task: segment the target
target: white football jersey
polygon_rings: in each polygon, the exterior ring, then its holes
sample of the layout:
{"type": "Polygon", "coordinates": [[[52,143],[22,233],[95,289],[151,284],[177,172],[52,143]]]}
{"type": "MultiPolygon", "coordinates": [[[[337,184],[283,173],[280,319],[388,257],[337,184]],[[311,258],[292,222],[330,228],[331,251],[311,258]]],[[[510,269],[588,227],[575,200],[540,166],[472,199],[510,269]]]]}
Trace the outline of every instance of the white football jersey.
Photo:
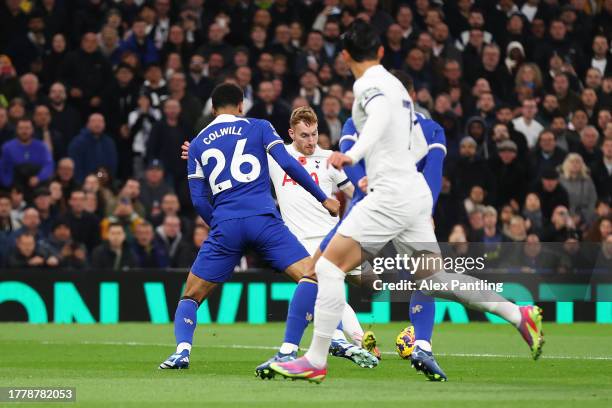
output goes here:
{"type": "MultiPolygon", "coordinates": [[[[317,237],[325,237],[338,221],[339,217],[332,217],[316,199],[289,176],[276,162],[272,157],[268,154],[269,171],[274,187],[281,214],[285,223],[294,235],[300,240],[317,237]]],[[[332,152],[321,148],[317,146],[314,153],[309,156],[305,156],[297,151],[292,145],[285,145],[288,153],[301,163],[316,183],[327,196],[332,196],[335,187],[341,187],[350,182],[344,172],[327,165],[327,160],[332,152]]]]}
{"type": "Polygon", "coordinates": [[[382,190],[394,195],[418,194],[423,187],[423,183],[416,181],[420,176],[416,168],[416,162],[427,153],[427,144],[418,123],[414,109],[414,104],[401,82],[381,65],[377,65],[367,69],[363,76],[356,80],[353,87],[355,98],[352,110],[352,117],[360,136],[355,145],[346,153],[350,156],[361,149],[357,148],[360,143],[364,146],[364,126],[368,118],[366,108],[369,103],[377,98],[386,98],[389,111],[388,120],[384,121],[372,117],[382,131],[380,136],[364,153],[365,162],[369,188],[382,190]]]}

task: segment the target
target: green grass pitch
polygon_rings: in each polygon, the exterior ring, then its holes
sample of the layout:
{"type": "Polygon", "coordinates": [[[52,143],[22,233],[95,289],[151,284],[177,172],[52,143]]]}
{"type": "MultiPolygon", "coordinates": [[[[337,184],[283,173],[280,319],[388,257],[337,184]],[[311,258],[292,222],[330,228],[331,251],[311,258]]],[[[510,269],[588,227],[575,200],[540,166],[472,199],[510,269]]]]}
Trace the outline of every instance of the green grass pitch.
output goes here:
{"type": "MultiPolygon", "coordinates": [[[[430,383],[394,353],[394,338],[405,324],[397,323],[374,326],[384,354],[381,364],[375,369],[361,369],[347,360],[330,358],[328,377],[321,385],[279,379],[263,381],[253,376],[254,367],[272,355],[274,346],[281,342],[284,326],[278,323],[255,326],[243,324],[198,326],[189,370],[157,370],[158,364],[174,350],[172,326],[166,325],[137,324],[103,325],[44,325],[0,324],[0,386],[72,386],[77,388],[77,401],[64,406],[182,406],[232,407],[245,406],[276,407],[411,407],[582,407],[612,407],[612,326],[589,324],[545,325],[546,341],[543,357],[538,363],[531,360],[526,346],[516,331],[508,325],[473,323],[462,325],[443,324],[436,327],[433,343],[439,362],[450,378],[448,383],[430,383]]],[[[305,336],[305,344],[310,342],[310,330],[305,336]]]]}

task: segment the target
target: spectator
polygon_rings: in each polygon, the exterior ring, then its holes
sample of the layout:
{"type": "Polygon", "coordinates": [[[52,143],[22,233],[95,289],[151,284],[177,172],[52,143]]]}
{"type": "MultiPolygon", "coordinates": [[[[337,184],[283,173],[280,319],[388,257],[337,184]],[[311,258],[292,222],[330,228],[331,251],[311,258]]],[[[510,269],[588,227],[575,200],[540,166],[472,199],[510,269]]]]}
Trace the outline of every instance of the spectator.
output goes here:
{"type": "Polygon", "coordinates": [[[519,215],[513,215],[510,219],[508,226],[509,227],[503,230],[504,235],[504,239],[510,242],[524,242],[527,237],[527,229],[525,224],[525,220],[519,215]]]}
{"type": "Polygon", "coordinates": [[[343,123],[340,121],[339,116],[341,109],[341,102],[335,97],[329,95],[323,98],[322,110],[325,127],[328,131],[329,137],[330,135],[332,145],[337,145],[340,139],[343,123]]]}
{"type": "Polygon", "coordinates": [[[606,138],[603,143],[601,149],[602,153],[602,157],[595,161],[592,165],[592,177],[595,184],[599,199],[612,204],[612,138],[606,138]]]}
{"type": "Polygon", "coordinates": [[[206,66],[204,56],[195,53],[191,58],[189,64],[189,71],[186,78],[187,82],[187,88],[188,92],[197,97],[201,101],[205,101],[210,97],[214,84],[206,75],[206,66]]]}
{"type": "Polygon", "coordinates": [[[144,78],[145,80],[142,87],[141,92],[150,97],[152,107],[159,109],[164,101],[168,98],[168,90],[167,85],[162,73],[161,67],[156,64],[151,64],[146,68],[144,78]]]}
{"type": "Polygon", "coordinates": [[[131,142],[131,149],[133,164],[132,174],[139,175],[144,171],[145,165],[145,159],[147,154],[146,150],[149,138],[154,124],[161,119],[162,115],[160,110],[152,106],[151,100],[149,96],[145,94],[141,94],[137,100],[137,106],[128,116],[129,139],[131,142]]]}
{"type": "Polygon", "coordinates": [[[78,184],[74,178],[74,169],[75,167],[74,162],[71,158],[65,157],[59,161],[57,166],[56,173],[54,180],[59,182],[61,185],[63,195],[65,198],[69,198],[72,191],[79,188],[78,184]]]}
{"type": "Polygon", "coordinates": [[[545,130],[540,133],[536,148],[530,153],[529,160],[529,164],[530,168],[529,173],[531,179],[537,179],[542,176],[544,169],[555,168],[561,164],[566,157],[566,153],[556,145],[556,141],[554,133],[549,130],[545,130]]]}
{"type": "Polygon", "coordinates": [[[287,139],[288,137],[287,132],[289,125],[290,110],[278,100],[277,95],[275,94],[272,82],[268,81],[263,81],[259,84],[258,95],[259,99],[248,112],[248,115],[254,117],[268,120],[281,136],[287,139]]]}
{"type": "Polygon", "coordinates": [[[16,250],[11,252],[11,253],[8,257],[6,264],[8,268],[33,268],[56,267],[59,265],[59,261],[56,256],[50,254],[39,245],[38,245],[34,235],[30,233],[23,233],[16,239],[16,250]]]}
{"type": "Polygon", "coordinates": [[[27,114],[32,114],[36,105],[42,104],[46,102],[46,98],[42,95],[40,87],[40,83],[38,77],[32,73],[26,73],[20,77],[21,96],[25,103],[27,114]]]}
{"type": "Polygon", "coordinates": [[[140,200],[145,208],[145,213],[151,217],[155,217],[161,213],[161,204],[163,196],[171,192],[172,190],[164,180],[164,170],[163,166],[159,160],[154,159],[147,167],[143,181],[141,183],[140,200]]]}
{"type": "Polygon", "coordinates": [[[526,165],[517,159],[517,148],[515,143],[510,140],[506,140],[497,145],[497,151],[498,157],[491,159],[489,163],[489,168],[494,175],[495,179],[493,183],[495,190],[493,194],[494,199],[493,201],[496,207],[512,202],[515,207],[519,207],[520,203],[522,203],[526,194],[528,179],[528,175],[526,165]]]}
{"type": "Polygon", "coordinates": [[[53,224],[49,238],[42,242],[42,246],[51,254],[59,260],[59,266],[63,268],[76,269],[81,269],[87,266],[87,252],[84,245],[72,240],[71,230],[66,219],[59,219],[53,224]]]}
{"type": "Polygon", "coordinates": [[[156,48],[152,38],[148,35],[146,22],[140,18],[136,18],[132,24],[132,34],[125,40],[121,44],[119,48],[119,53],[122,54],[127,51],[134,52],[137,56],[141,66],[145,66],[149,64],[158,62],[159,58],[157,48],[156,48]]]}
{"type": "MultiPolygon", "coordinates": [[[[81,126],[81,120],[79,112],[67,102],[66,88],[61,82],[55,82],[50,86],[49,93],[49,107],[51,115],[51,122],[50,127],[57,130],[64,138],[66,144],[67,146],[77,134],[81,126]]],[[[66,149],[66,145],[62,148],[66,149]]]]}
{"type": "Polygon", "coordinates": [[[24,233],[28,233],[35,237],[37,242],[45,238],[40,228],[41,221],[39,213],[37,209],[33,207],[27,207],[23,212],[21,220],[21,227],[14,232],[9,238],[9,243],[12,247],[18,237],[24,233]]]}
{"type": "MultiPolygon", "coordinates": [[[[163,246],[160,241],[154,240],[155,237],[152,225],[146,221],[137,225],[135,231],[135,239],[131,246],[135,256],[136,266],[142,268],[165,268],[169,266],[169,261],[168,256],[163,246]]],[[[194,257],[191,262],[196,258],[194,257]]]]}
{"type": "Polygon", "coordinates": [[[51,121],[51,114],[49,108],[45,105],[38,105],[34,108],[33,123],[35,127],[34,137],[39,140],[42,140],[52,154],[54,161],[57,161],[66,155],[66,142],[62,134],[58,131],[50,127],[51,121]]]}
{"type": "Polygon", "coordinates": [[[453,194],[460,199],[467,197],[469,192],[473,186],[477,185],[481,186],[485,190],[490,191],[492,182],[490,173],[487,168],[486,162],[481,158],[476,155],[477,144],[474,139],[468,136],[462,139],[460,146],[460,156],[455,165],[453,166],[451,184],[453,187],[453,194]]]}
{"type": "Polygon", "coordinates": [[[102,220],[100,224],[100,230],[101,238],[104,240],[108,239],[110,231],[110,227],[113,225],[120,225],[125,229],[124,239],[132,243],[136,226],[144,222],[144,219],[134,210],[134,206],[130,197],[126,196],[120,196],[118,201],[112,214],[102,220]]]}
{"type": "Polygon", "coordinates": [[[560,205],[555,207],[550,218],[550,222],[545,225],[541,233],[541,241],[548,242],[563,242],[569,236],[575,234],[575,225],[566,206],[560,205]]]}
{"type": "Polygon", "coordinates": [[[538,112],[536,100],[534,99],[525,99],[522,103],[521,115],[512,121],[514,129],[523,134],[527,140],[530,149],[536,145],[538,138],[544,127],[535,119],[538,112]]]}
{"type": "Polygon", "coordinates": [[[69,95],[81,108],[81,114],[88,114],[92,110],[100,108],[102,101],[102,94],[105,88],[110,82],[112,76],[111,65],[98,49],[97,35],[93,32],[86,32],[81,39],[81,45],[79,49],[68,54],[62,70],[61,78],[69,87],[69,95]]]}
{"type": "Polygon", "coordinates": [[[580,155],[571,152],[562,163],[562,172],[560,180],[561,185],[567,190],[569,197],[569,209],[572,215],[579,216],[581,221],[587,223],[591,222],[594,214],[594,210],[597,199],[597,194],[592,180],[588,173],[588,168],[580,155]]]}
{"type": "Polygon", "coordinates": [[[547,168],[542,171],[542,174],[537,184],[534,189],[534,191],[539,197],[541,204],[542,215],[546,220],[550,219],[554,209],[559,206],[569,207],[569,196],[567,191],[559,182],[559,173],[553,168],[547,168]]]}
{"type": "Polygon", "coordinates": [[[173,215],[169,215],[164,218],[163,223],[156,228],[156,241],[162,245],[166,252],[170,260],[170,265],[174,267],[177,260],[176,255],[180,252],[179,248],[185,244],[182,241],[183,234],[182,236],[180,221],[179,217],[173,215]]]}
{"type": "Polygon", "coordinates": [[[138,86],[134,79],[134,72],[132,67],[122,62],[115,70],[115,75],[104,91],[102,97],[102,107],[106,124],[106,129],[109,134],[113,135],[117,151],[118,167],[117,174],[119,178],[124,179],[131,176],[133,159],[132,144],[128,124],[128,115],[136,106],[139,91],[138,86]]]}
{"type": "MultiPolygon", "coordinates": [[[[201,102],[193,95],[187,91],[186,84],[186,78],[184,74],[180,72],[175,72],[170,76],[168,88],[169,92],[169,97],[179,102],[181,108],[179,113],[182,121],[192,130],[193,129],[197,119],[201,113],[203,107],[201,102]]],[[[164,108],[164,114],[165,112],[165,106],[164,108]]]]}
{"type": "Polygon", "coordinates": [[[53,210],[54,210],[51,206],[51,199],[49,190],[45,187],[40,187],[34,191],[33,198],[33,204],[39,215],[40,221],[39,229],[42,236],[47,237],[51,232],[51,228],[57,215],[53,210]]]}
{"type": "Polygon", "coordinates": [[[181,208],[179,200],[176,194],[169,192],[162,197],[158,214],[152,214],[151,219],[154,226],[157,227],[163,223],[167,216],[178,216],[181,224],[181,231],[185,237],[191,235],[193,227],[193,222],[186,217],[180,215],[181,208]]]}
{"type": "Polygon", "coordinates": [[[558,101],[559,105],[559,111],[566,117],[570,112],[574,112],[580,105],[580,99],[575,92],[570,89],[570,82],[568,74],[564,73],[555,74],[553,81],[553,90],[558,101]]]}
{"type": "Polygon", "coordinates": [[[538,232],[542,229],[544,220],[541,208],[541,204],[538,195],[532,192],[532,193],[527,194],[523,208],[522,215],[529,223],[529,229],[533,231],[538,232]]]}
{"type": "Polygon", "coordinates": [[[100,167],[104,167],[114,176],[117,170],[117,149],[112,138],[104,132],[106,125],[104,118],[100,113],[93,113],[87,122],[87,127],[83,128],[77,137],[75,137],[68,147],[68,154],[75,164],[75,178],[78,183],[82,183],[87,175],[94,172],[100,167]]]}
{"type": "Polygon", "coordinates": [[[100,272],[112,271],[116,272],[135,267],[136,261],[126,241],[126,237],[124,229],[122,225],[117,223],[113,223],[108,226],[108,240],[96,247],[92,253],[91,268],[106,270],[100,272]]]}
{"type": "Polygon", "coordinates": [[[612,233],[612,221],[607,218],[599,218],[592,224],[590,228],[585,237],[585,241],[595,242],[599,243],[603,243],[612,233]]]}
{"type": "Polygon", "coordinates": [[[66,215],[67,222],[70,228],[72,237],[75,241],[83,243],[86,247],[88,251],[92,251],[100,241],[100,230],[98,218],[93,214],[85,211],[85,193],[81,190],[75,190],[71,192],[68,202],[69,209],[66,215]]]}
{"type": "Polygon", "coordinates": [[[9,188],[13,183],[25,187],[29,193],[42,182],[47,181],[51,176],[54,168],[52,157],[50,152],[46,145],[41,141],[33,139],[34,131],[32,121],[24,118],[18,121],[16,127],[16,137],[2,145],[0,172],[0,180],[2,185],[9,188]]]}
{"type": "Polygon", "coordinates": [[[599,131],[593,126],[587,126],[580,131],[580,142],[575,149],[575,152],[581,156],[588,167],[590,168],[597,162],[601,160],[602,156],[602,152],[598,146],[599,138],[599,131]]]}
{"type": "Polygon", "coordinates": [[[168,99],[164,104],[163,110],[164,114],[163,119],[154,125],[148,142],[147,149],[148,162],[151,163],[154,159],[158,159],[163,166],[166,172],[166,178],[172,187],[176,187],[185,177],[186,166],[184,161],[179,158],[180,146],[192,136],[191,128],[187,126],[180,118],[181,110],[181,105],[176,99],[168,99]]]}

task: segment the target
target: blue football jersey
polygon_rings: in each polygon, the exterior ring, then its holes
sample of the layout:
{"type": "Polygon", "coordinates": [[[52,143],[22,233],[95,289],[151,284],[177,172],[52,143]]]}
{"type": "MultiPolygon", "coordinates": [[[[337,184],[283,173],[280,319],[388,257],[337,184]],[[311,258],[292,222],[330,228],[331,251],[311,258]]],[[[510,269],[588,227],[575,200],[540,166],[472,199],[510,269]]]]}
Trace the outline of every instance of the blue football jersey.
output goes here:
{"type": "MultiPolygon", "coordinates": [[[[355,188],[351,202],[351,206],[365,197],[365,193],[361,191],[357,184],[359,180],[366,175],[365,166],[365,162],[363,159],[352,166],[348,166],[344,168],[345,172],[355,188]]],[[[355,126],[352,118],[348,118],[343,127],[341,133],[342,135],[339,144],[340,151],[344,153],[348,151],[356,142],[358,137],[358,133],[355,126]]]]}
{"type": "Polygon", "coordinates": [[[267,158],[267,153],[273,145],[284,143],[269,121],[223,114],[218,116],[191,141],[188,158],[188,179],[200,179],[209,193],[214,223],[230,219],[243,218],[255,215],[271,214],[280,218],[272,196],[267,158]]]}
{"type": "MultiPolygon", "coordinates": [[[[421,127],[428,146],[428,150],[436,148],[443,150],[445,156],[446,154],[446,142],[444,130],[437,122],[422,115],[417,113],[417,120],[421,127]]],[[[417,171],[422,172],[427,160],[427,155],[417,163],[417,171]]]]}

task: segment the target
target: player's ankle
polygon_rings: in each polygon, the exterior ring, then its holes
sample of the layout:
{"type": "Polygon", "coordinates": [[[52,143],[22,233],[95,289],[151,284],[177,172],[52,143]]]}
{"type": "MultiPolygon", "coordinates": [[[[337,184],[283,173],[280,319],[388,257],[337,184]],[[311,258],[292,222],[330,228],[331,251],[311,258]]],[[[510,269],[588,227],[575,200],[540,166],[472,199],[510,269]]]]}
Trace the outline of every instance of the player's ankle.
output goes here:
{"type": "Polygon", "coordinates": [[[177,349],[176,351],[177,353],[181,353],[183,350],[187,350],[190,355],[192,345],[190,343],[184,342],[182,342],[177,345],[177,349]]]}
{"type": "Polygon", "coordinates": [[[421,349],[425,351],[430,352],[432,351],[432,347],[430,342],[426,340],[416,340],[414,343],[415,347],[417,346],[421,349]]]}

